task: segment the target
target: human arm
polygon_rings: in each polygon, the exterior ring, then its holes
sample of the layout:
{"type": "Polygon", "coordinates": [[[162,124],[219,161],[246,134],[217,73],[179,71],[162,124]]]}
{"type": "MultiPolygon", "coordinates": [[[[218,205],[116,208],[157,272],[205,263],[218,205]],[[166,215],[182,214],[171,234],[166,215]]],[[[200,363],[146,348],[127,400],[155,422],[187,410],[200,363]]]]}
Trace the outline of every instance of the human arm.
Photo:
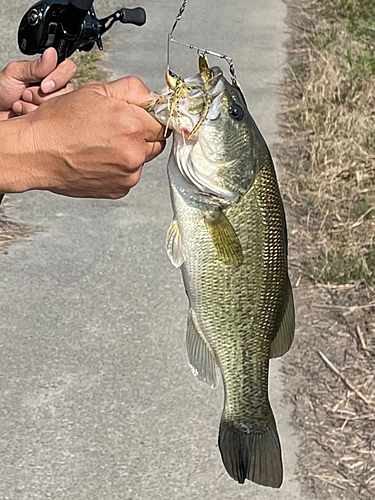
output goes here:
{"type": "Polygon", "coordinates": [[[139,105],[155,97],[145,85],[136,77],[127,77],[108,84],[100,83],[89,84],[73,92],[42,103],[33,113],[15,119],[0,123],[0,192],[14,193],[35,189],[49,190],[56,193],[78,197],[118,198],[125,195],[139,180],[143,163],[153,160],[165,147],[164,128],[139,105]]]}
{"type": "Polygon", "coordinates": [[[48,48],[39,59],[32,61],[15,61],[8,64],[0,73],[0,120],[5,120],[21,114],[25,114],[35,110],[44,101],[51,98],[71,91],[73,87],[69,82],[76,72],[76,65],[68,58],[57,67],[57,54],[54,48],[48,48]],[[30,87],[30,83],[36,83],[41,81],[40,85],[30,87]]]}

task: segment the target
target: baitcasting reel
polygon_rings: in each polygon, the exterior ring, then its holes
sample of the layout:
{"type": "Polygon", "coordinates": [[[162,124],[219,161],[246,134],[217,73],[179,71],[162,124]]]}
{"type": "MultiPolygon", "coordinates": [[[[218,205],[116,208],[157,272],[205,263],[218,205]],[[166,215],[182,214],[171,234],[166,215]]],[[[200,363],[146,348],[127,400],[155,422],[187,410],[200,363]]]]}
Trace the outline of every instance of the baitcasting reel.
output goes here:
{"type": "Polygon", "coordinates": [[[43,52],[47,47],[53,47],[57,50],[59,63],[71,55],[75,50],[90,51],[96,45],[102,50],[102,35],[111,28],[115,21],[119,21],[124,24],[133,24],[141,27],[146,21],[146,14],[143,8],[139,7],[132,9],[124,8],[117,11],[109,16],[102,19],[97,19],[92,0],[42,0],[31,7],[25,14],[20,23],[18,33],[18,42],[19,48],[23,54],[32,55],[43,52]]]}

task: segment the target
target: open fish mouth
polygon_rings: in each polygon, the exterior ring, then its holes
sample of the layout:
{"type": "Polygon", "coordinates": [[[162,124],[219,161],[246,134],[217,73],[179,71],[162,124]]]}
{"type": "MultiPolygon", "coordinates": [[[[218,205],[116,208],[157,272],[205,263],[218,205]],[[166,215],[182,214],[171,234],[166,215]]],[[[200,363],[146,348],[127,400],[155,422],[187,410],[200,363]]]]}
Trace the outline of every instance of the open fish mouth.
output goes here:
{"type": "Polygon", "coordinates": [[[185,115],[189,116],[193,123],[193,127],[190,131],[188,128],[180,127],[184,135],[188,134],[189,139],[195,135],[209,114],[212,102],[225,88],[222,81],[223,75],[221,69],[216,67],[211,70],[207,65],[203,67],[200,64],[200,73],[186,80],[167,74],[166,80],[169,87],[173,93],[170,110],[170,121],[175,114],[177,114],[177,124],[180,111],[182,99],[186,99],[184,103],[185,110],[185,115]]]}
{"type": "Polygon", "coordinates": [[[178,169],[185,179],[195,190],[208,197],[215,198],[223,207],[237,203],[240,196],[238,189],[220,176],[218,171],[226,171],[223,167],[225,159],[220,156],[215,155],[216,146],[208,142],[200,132],[202,126],[210,125],[214,126],[215,120],[220,117],[221,107],[221,96],[225,91],[225,80],[221,68],[217,67],[209,68],[206,62],[199,65],[200,72],[191,77],[183,79],[167,71],[166,80],[168,87],[161,92],[161,96],[150,111],[158,121],[174,131],[174,154],[178,169]]]}
{"type": "Polygon", "coordinates": [[[218,67],[215,67],[210,70],[210,77],[201,72],[189,78],[183,79],[168,71],[166,77],[167,87],[160,92],[160,98],[146,106],[146,107],[160,123],[180,134],[187,139],[198,139],[194,136],[209,114],[211,103],[225,89],[222,70],[218,67]]]}

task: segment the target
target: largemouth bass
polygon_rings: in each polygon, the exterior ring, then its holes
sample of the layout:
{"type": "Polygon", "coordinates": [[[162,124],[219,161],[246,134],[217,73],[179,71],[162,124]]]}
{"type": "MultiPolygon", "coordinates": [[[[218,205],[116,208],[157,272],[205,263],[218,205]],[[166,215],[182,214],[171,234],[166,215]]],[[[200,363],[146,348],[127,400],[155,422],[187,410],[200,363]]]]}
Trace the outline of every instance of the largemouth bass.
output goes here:
{"type": "Polygon", "coordinates": [[[225,401],[219,432],[219,445],[224,465],[230,476],[242,484],[247,479],[262,485],[278,488],[282,485],[283,471],[281,448],[275,421],[268,396],[269,359],[283,354],[290,348],[294,333],[294,308],[292,291],[287,268],[287,240],[285,216],[274,167],[268,147],[249,112],[240,89],[227,81],[219,67],[209,68],[201,59],[199,75],[184,80],[168,75],[169,89],[148,109],[159,121],[173,130],[173,144],[168,166],[168,171],[174,219],[167,236],[167,251],[173,264],[181,269],[189,304],[187,328],[187,349],[189,364],[193,373],[213,387],[217,385],[219,371],[224,385],[225,401]]]}

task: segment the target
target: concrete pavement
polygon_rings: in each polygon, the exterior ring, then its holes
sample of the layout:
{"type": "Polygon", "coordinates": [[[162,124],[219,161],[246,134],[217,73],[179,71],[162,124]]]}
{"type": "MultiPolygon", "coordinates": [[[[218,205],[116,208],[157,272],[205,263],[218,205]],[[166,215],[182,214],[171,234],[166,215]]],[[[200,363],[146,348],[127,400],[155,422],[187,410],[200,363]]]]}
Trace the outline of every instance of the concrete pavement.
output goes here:
{"type": "MultiPolygon", "coordinates": [[[[225,473],[216,442],[222,403],[221,388],[215,391],[193,378],[186,362],[184,342],[187,304],[179,272],[171,266],[164,251],[165,236],[171,217],[165,167],[168,156],[166,152],[154,162],[145,166],[141,183],[125,198],[118,201],[74,200],[40,192],[8,197],[7,214],[13,219],[41,225],[44,229],[29,241],[13,245],[6,256],[0,256],[0,294],[0,499],[8,500],[145,500],[178,499],[232,500],[251,498],[255,500],[305,500],[294,474],[297,443],[290,425],[290,411],[283,399],[283,387],[277,361],[272,363],[271,396],[283,447],[285,474],[284,485],[278,492],[248,483],[239,486],[225,473]]],[[[226,2],[190,0],[184,17],[176,33],[177,39],[226,53],[232,57],[250,109],[267,139],[272,143],[276,137],[276,115],[279,105],[278,86],[285,57],[282,46],[285,41],[285,6],[281,0],[266,0],[226,2]]],[[[137,73],[153,90],[163,86],[166,36],[181,4],[170,0],[143,0],[149,22],[142,28],[118,25],[111,31],[115,44],[106,54],[106,64],[114,77],[137,73]]],[[[29,5],[22,0],[10,4],[0,0],[0,15],[8,35],[1,40],[1,57],[3,65],[11,58],[19,58],[15,35],[20,18],[29,5]]],[[[193,51],[173,47],[172,69],[184,76],[196,73],[196,58],[193,51]]],[[[110,12],[121,3],[95,1],[99,15],[110,12]]]]}

